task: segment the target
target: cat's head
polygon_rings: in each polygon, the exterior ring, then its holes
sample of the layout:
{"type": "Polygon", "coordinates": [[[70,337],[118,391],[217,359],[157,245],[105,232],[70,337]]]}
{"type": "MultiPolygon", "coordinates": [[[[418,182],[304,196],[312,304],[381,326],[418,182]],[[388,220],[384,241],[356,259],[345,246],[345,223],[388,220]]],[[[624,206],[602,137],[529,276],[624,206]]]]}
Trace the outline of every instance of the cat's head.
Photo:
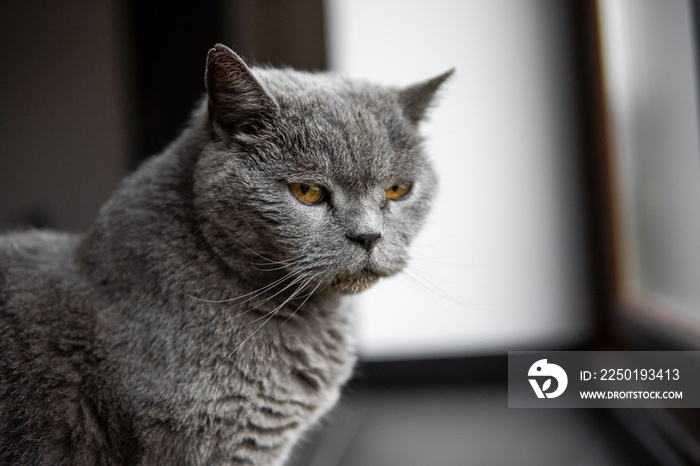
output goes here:
{"type": "Polygon", "coordinates": [[[407,263],[409,243],[419,229],[436,194],[436,176],[422,149],[417,127],[439,86],[450,76],[450,72],[411,87],[397,90],[345,79],[329,73],[312,74],[288,70],[248,68],[236,54],[220,44],[209,52],[206,75],[210,140],[195,169],[195,202],[205,239],[226,263],[241,265],[241,255],[254,269],[286,274],[311,288],[328,287],[344,294],[362,291],[380,278],[398,273],[407,263]]]}

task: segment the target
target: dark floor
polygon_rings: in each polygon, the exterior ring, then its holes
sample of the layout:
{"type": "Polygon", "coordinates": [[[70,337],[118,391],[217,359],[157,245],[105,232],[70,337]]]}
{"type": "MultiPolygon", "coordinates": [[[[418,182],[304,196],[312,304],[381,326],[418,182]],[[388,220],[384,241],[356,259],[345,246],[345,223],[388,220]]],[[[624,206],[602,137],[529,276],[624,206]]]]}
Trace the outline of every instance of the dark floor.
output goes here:
{"type": "Polygon", "coordinates": [[[620,466],[648,464],[640,461],[639,450],[616,433],[616,427],[597,409],[515,409],[507,407],[507,388],[504,384],[478,387],[424,388],[402,389],[391,388],[353,389],[321,425],[316,428],[296,450],[290,466],[458,466],[474,465],[565,466],[620,466]]]}

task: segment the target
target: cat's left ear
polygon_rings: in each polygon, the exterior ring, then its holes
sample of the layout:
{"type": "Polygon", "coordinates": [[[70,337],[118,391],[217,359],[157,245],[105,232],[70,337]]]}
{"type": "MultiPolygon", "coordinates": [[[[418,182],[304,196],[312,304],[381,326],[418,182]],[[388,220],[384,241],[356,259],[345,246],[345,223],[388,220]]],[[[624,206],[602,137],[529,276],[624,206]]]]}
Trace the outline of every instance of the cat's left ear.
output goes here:
{"type": "Polygon", "coordinates": [[[405,115],[412,124],[416,125],[424,118],[426,110],[430,105],[439,87],[456,71],[452,69],[445,73],[423,82],[412,85],[399,91],[399,100],[403,108],[405,115]]]}
{"type": "Polygon", "coordinates": [[[208,97],[208,108],[210,119],[226,130],[233,131],[257,126],[277,114],[278,105],[254,76],[252,72],[239,56],[229,48],[221,44],[217,44],[208,53],[205,80],[208,97]]]}

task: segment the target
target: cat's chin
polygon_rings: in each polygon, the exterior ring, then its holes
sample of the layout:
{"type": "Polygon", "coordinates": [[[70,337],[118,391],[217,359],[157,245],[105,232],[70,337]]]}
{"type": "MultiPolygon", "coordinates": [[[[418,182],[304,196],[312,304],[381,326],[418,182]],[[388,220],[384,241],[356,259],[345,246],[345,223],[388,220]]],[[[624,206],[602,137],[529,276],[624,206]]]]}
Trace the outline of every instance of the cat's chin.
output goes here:
{"type": "Polygon", "coordinates": [[[377,278],[373,280],[353,281],[340,281],[332,283],[328,288],[332,290],[342,294],[355,294],[363,291],[367,289],[375,283],[379,279],[377,278]]]}
{"type": "Polygon", "coordinates": [[[387,273],[379,273],[365,269],[358,273],[337,276],[332,282],[328,288],[342,294],[355,294],[364,291],[376,283],[381,277],[390,275],[387,273]]]}

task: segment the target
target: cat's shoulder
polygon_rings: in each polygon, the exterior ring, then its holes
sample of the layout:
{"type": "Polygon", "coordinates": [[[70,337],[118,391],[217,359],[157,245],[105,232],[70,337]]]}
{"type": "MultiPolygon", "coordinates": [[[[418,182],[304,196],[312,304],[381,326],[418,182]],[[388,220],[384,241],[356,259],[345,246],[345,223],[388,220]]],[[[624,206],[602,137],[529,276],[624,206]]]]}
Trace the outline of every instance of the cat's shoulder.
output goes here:
{"type": "Polygon", "coordinates": [[[20,232],[11,232],[0,235],[0,288],[14,278],[27,284],[34,277],[34,283],[43,277],[55,274],[62,275],[72,266],[76,249],[82,235],[36,230],[29,230],[20,232]]]}
{"type": "Polygon", "coordinates": [[[74,246],[79,241],[80,235],[63,232],[58,232],[32,229],[24,231],[11,231],[0,235],[0,252],[9,258],[13,258],[17,259],[24,258],[28,259],[52,256],[74,246]]]}
{"type": "Polygon", "coordinates": [[[24,231],[0,235],[0,355],[0,436],[0,464],[122,464],[121,451],[133,452],[131,428],[121,417],[122,409],[108,388],[103,371],[98,371],[96,361],[101,357],[95,346],[94,320],[88,311],[87,297],[75,298],[84,291],[77,276],[73,257],[80,235],[42,231],[24,231]],[[101,394],[97,396],[96,387],[101,387],[101,394]]]}
{"type": "Polygon", "coordinates": [[[63,307],[61,303],[66,304],[66,290],[75,289],[76,277],[75,252],[80,239],[80,235],[34,230],[19,232],[12,232],[0,235],[0,316],[7,326],[9,316],[14,315],[16,319],[31,321],[51,313],[58,316],[63,307]]]}

